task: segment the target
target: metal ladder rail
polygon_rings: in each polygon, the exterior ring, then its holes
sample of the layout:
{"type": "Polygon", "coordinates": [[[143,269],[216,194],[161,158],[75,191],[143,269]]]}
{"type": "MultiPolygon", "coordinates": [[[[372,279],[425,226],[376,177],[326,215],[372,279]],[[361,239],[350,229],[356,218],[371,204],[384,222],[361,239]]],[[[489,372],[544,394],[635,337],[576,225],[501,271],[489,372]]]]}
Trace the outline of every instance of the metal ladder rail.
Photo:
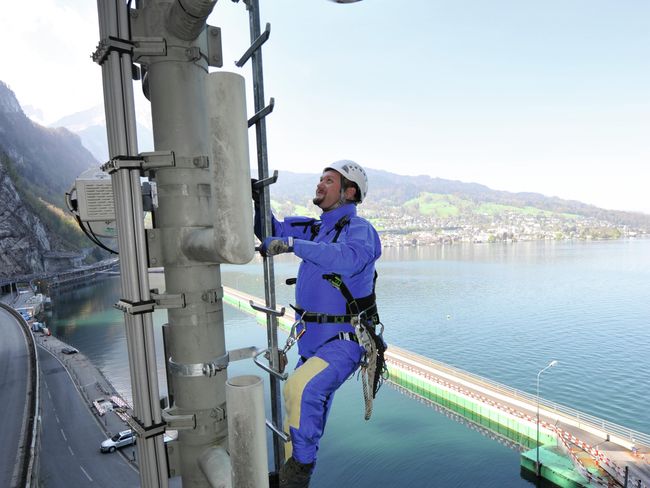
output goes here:
{"type": "MultiPolygon", "coordinates": [[[[251,45],[236,64],[240,68],[252,57],[252,66],[255,114],[248,122],[249,127],[255,125],[258,168],[258,182],[260,193],[260,208],[263,226],[262,230],[263,238],[272,234],[272,224],[269,185],[277,180],[277,172],[270,179],[268,172],[267,138],[265,117],[273,111],[274,102],[273,97],[265,108],[262,55],[261,48],[270,35],[270,24],[266,23],[265,33],[261,33],[259,7],[259,0],[244,0],[249,16],[249,22],[251,45]]],[[[256,360],[256,364],[268,372],[270,380],[271,422],[267,421],[267,425],[273,433],[273,450],[275,471],[279,470],[284,461],[284,444],[288,439],[280,427],[282,423],[281,391],[280,382],[282,376],[278,373],[279,361],[277,322],[275,284],[273,257],[263,258],[266,307],[257,308],[267,314],[267,342],[269,354],[269,368],[264,367],[256,360]]]]}

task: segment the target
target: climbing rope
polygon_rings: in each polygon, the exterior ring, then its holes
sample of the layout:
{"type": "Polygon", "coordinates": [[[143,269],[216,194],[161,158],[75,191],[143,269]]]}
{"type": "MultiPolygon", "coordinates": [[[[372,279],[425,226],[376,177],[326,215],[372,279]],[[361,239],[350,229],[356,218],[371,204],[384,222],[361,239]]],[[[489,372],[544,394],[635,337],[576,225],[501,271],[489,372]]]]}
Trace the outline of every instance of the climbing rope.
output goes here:
{"type": "Polygon", "coordinates": [[[361,377],[365,408],[364,415],[364,420],[369,420],[372,414],[373,405],[373,401],[375,393],[375,378],[377,362],[377,348],[375,342],[365,327],[361,325],[360,317],[354,317],[351,322],[355,329],[356,334],[360,344],[365,350],[365,355],[360,368],[360,373],[361,377]]]}

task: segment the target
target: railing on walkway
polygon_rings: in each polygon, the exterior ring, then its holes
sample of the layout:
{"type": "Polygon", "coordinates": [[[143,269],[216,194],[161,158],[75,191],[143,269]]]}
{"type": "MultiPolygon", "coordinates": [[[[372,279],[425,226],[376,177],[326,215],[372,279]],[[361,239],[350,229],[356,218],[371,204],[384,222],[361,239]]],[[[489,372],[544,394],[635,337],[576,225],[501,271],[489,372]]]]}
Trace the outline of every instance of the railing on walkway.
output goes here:
{"type": "MultiPolygon", "coordinates": [[[[583,424],[587,424],[630,441],[638,445],[650,447],[650,434],[636,431],[620,425],[543,398],[539,398],[539,404],[549,410],[563,415],[583,424]]],[[[455,376],[473,383],[487,385],[491,390],[516,399],[521,399],[535,406],[538,398],[534,395],[502,384],[494,381],[432,359],[421,356],[391,345],[388,350],[415,361],[433,364],[438,368],[451,373],[455,376]]]]}

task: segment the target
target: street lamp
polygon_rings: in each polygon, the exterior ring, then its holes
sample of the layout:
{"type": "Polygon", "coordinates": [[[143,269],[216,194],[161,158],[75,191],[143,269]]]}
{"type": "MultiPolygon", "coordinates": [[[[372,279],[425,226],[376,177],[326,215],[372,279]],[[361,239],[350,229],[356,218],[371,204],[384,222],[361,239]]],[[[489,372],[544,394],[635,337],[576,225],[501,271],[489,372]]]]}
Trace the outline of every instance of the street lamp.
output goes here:
{"type": "Polygon", "coordinates": [[[538,372],[537,377],[536,397],[537,411],[537,425],[536,448],[536,474],[538,478],[541,473],[540,467],[539,454],[539,447],[540,425],[539,402],[539,389],[540,377],[542,373],[548,369],[557,365],[558,361],[553,359],[548,365],[538,372]]]}

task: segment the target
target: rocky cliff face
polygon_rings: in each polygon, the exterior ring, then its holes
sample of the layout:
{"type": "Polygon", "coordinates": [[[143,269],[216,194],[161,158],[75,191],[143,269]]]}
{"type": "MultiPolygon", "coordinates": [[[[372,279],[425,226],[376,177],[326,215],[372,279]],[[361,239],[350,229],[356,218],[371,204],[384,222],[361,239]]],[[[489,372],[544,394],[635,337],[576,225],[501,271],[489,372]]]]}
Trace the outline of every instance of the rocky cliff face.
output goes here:
{"type": "Polygon", "coordinates": [[[40,219],[28,210],[25,206],[8,174],[6,167],[0,159],[0,278],[43,271],[42,253],[50,250],[51,246],[47,231],[40,219]]]}
{"type": "Polygon", "coordinates": [[[0,278],[43,271],[43,253],[50,251],[74,251],[79,249],[81,241],[75,236],[71,237],[75,230],[64,222],[62,210],[65,192],[69,189],[75,178],[87,168],[99,165],[82,145],[78,136],[63,128],[44,128],[26,117],[12,91],[0,80],[0,278]]]}

